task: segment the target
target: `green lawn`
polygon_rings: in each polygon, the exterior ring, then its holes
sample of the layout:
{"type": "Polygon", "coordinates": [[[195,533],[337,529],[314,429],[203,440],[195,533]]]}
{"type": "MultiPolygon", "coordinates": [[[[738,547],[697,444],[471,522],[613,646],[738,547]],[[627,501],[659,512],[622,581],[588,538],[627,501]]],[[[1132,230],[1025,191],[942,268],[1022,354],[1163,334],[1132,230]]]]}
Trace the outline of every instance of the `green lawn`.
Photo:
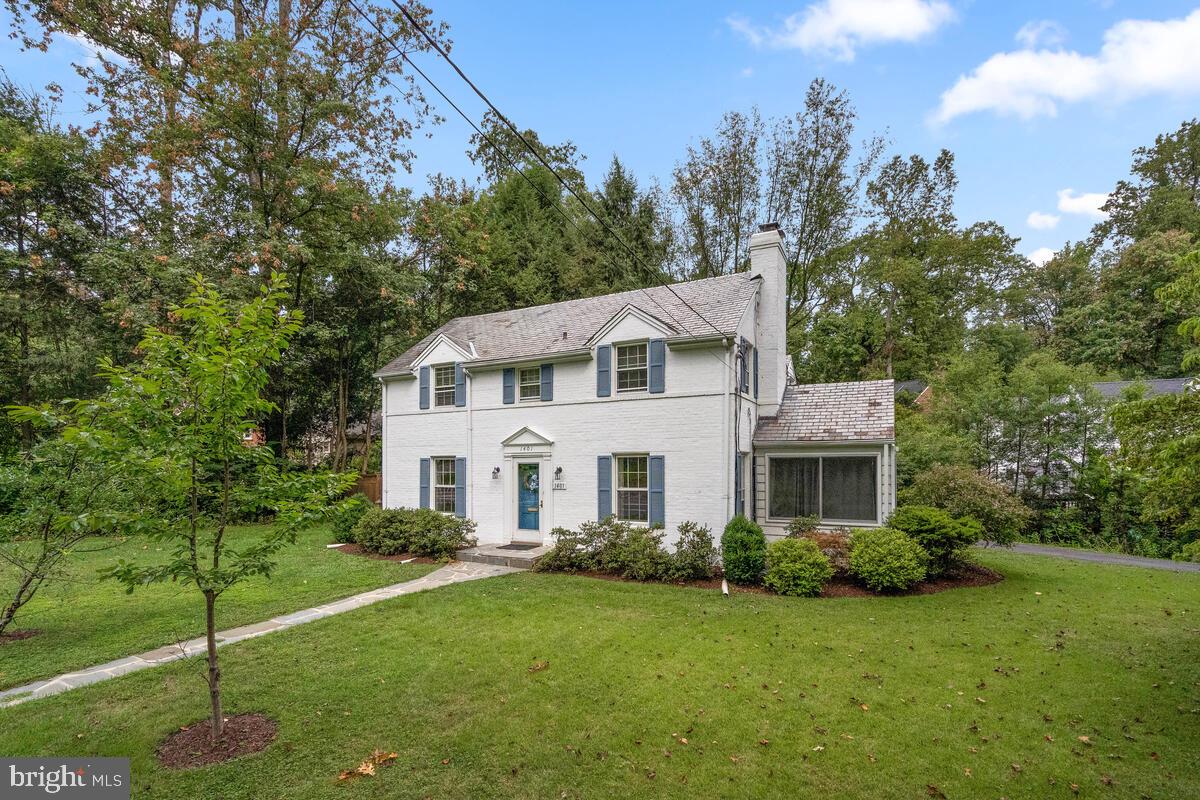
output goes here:
{"type": "MultiPolygon", "coordinates": [[[[86,541],[71,559],[66,578],[48,585],[19,613],[14,628],[40,629],[42,633],[32,638],[0,645],[0,688],[10,687],[198,636],[204,633],[204,601],[193,587],[165,584],[142,587],[130,596],[115,582],[97,580],[97,571],[121,558],[149,560],[166,557],[161,544],[140,537],[123,541],[101,540],[86,541]]],[[[283,549],[271,579],[255,578],[230,590],[218,602],[218,625],[223,630],[421,576],[435,568],[429,565],[406,565],[342,554],[325,547],[334,540],[328,528],[316,528],[300,534],[297,544],[283,549]]],[[[233,546],[241,546],[260,534],[253,526],[231,530],[233,546]]],[[[16,578],[0,564],[0,599],[5,597],[7,582],[16,578]]]]}
{"type": "Polygon", "coordinates": [[[205,714],[206,693],[193,665],[177,663],[0,712],[0,753],[131,756],[136,797],[177,798],[775,797],[952,798],[1200,798],[1200,581],[1197,576],[990,552],[979,558],[1009,577],[998,585],[921,597],[821,600],[741,595],[526,572],[408,596],[223,649],[227,711],[261,711],[280,721],[279,739],[264,752],[224,765],[173,774],[155,766],[153,751],[163,736],[205,714]],[[399,753],[397,764],[347,785],[335,780],[376,748],[399,753]]]}

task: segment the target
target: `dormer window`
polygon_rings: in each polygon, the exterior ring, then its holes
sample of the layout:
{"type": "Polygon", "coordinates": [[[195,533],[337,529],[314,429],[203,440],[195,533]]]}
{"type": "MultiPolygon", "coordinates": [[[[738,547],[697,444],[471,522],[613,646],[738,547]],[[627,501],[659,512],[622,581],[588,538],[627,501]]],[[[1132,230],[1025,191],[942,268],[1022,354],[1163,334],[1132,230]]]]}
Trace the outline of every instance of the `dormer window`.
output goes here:
{"type": "Polygon", "coordinates": [[[435,366],[433,369],[435,406],[439,407],[446,406],[453,406],[455,402],[455,369],[453,364],[435,366]]]}
{"type": "Polygon", "coordinates": [[[647,342],[615,345],[616,355],[617,391],[639,391],[648,389],[648,365],[647,342]]]}
{"type": "Polygon", "coordinates": [[[522,368],[518,371],[519,383],[519,394],[520,400],[541,400],[541,368],[536,366],[522,368]]]}

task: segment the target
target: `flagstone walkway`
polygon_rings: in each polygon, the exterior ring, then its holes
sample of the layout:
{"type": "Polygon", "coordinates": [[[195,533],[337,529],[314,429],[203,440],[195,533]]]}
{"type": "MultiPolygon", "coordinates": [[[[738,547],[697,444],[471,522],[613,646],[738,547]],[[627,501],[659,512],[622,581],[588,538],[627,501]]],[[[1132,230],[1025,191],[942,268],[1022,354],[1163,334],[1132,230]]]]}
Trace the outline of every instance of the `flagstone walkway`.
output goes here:
{"type": "MultiPolygon", "coordinates": [[[[341,600],[272,618],[263,622],[238,627],[217,633],[218,646],[253,638],[352,610],[395,597],[453,584],[521,571],[517,568],[498,565],[455,561],[420,578],[361,593],[341,600]]],[[[10,706],[59,693],[205,652],[207,643],[203,636],[51,678],[0,691],[0,707],[10,706]]]]}

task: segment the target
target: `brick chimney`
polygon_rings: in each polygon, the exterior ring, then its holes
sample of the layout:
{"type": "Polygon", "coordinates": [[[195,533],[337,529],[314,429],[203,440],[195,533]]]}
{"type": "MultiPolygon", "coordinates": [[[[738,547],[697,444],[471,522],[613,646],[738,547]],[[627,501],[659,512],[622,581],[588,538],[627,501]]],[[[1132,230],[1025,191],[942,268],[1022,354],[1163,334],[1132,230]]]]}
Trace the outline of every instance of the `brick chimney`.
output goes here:
{"type": "Polygon", "coordinates": [[[750,273],[761,280],[758,301],[757,329],[760,377],[759,414],[770,416],[777,414],[787,380],[787,266],[783,248],[783,235],[778,223],[764,223],[750,239],[750,273]]]}

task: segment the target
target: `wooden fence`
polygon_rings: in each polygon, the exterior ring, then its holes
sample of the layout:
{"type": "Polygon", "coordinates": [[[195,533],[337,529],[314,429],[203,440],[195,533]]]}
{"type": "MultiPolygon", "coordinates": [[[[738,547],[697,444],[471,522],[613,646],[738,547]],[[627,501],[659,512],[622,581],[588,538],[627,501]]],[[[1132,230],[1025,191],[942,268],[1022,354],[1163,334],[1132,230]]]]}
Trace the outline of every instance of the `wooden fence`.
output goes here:
{"type": "Polygon", "coordinates": [[[364,474],[358,478],[355,491],[360,492],[366,496],[369,500],[377,505],[381,504],[382,493],[381,474],[364,474]]]}

